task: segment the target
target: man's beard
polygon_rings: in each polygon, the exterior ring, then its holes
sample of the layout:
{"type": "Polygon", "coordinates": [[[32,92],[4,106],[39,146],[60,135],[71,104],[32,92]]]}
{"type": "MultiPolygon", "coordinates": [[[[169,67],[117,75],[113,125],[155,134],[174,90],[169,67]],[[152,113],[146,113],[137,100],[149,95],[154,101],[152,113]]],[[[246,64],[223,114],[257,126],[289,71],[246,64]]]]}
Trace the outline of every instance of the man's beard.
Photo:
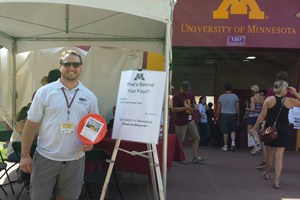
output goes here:
{"type": "Polygon", "coordinates": [[[79,76],[79,74],[74,74],[70,75],[66,74],[68,75],[62,75],[64,79],[65,79],[72,82],[73,81],[78,80],[79,76]]]}

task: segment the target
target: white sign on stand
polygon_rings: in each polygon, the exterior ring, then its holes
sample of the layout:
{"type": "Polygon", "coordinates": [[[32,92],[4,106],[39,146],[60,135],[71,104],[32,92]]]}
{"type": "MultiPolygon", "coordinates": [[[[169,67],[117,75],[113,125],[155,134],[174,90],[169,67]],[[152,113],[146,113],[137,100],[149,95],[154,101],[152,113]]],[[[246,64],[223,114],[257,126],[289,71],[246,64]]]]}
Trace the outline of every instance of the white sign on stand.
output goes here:
{"type": "Polygon", "coordinates": [[[161,116],[164,93],[164,87],[166,79],[166,72],[142,70],[143,71],[130,70],[128,71],[123,71],[121,75],[121,79],[120,83],[113,129],[112,138],[116,139],[147,143],[150,144],[157,144],[158,140],[161,116]]]}
{"type": "Polygon", "coordinates": [[[162,182],[156,145],[158,141],[162,110],[162,105],[164,96],[164,92],[166,77],[166,72],[150,71],[145,70],[141,71],[133,71],[131,70],[122,72],[117,102],[113,128],[112,138],[117,139],[116,142],[108,170],[102,190],[100,200],[104,200],[114,164],[118,151],[120,150],[133,156],[140,156],[149,159],[149,162],[154,194],[155,199],[165,200],[164,192],[162,182]],[[147,143],[147,151],[137,152],[119,148],[121,140],[125,140],[138,142],[147,143]]]}

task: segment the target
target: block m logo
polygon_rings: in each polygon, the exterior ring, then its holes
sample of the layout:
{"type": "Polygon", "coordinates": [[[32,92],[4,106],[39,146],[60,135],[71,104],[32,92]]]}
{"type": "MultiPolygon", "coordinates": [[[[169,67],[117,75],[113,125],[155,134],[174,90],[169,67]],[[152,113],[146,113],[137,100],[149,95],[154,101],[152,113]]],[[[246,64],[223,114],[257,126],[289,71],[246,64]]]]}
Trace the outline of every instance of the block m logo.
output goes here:
{"type": "Polygon", "coordinates": [[[231,15],[232,14],[244,15],[248,14],[248,9],[249,11],[248,19],[264,19],[264,12],[262,11],[261,10],[256,2],[256,0],[223,0],[219,7],[218,6],[217,10],[213,11],[213,19],[228,19],[229,17],[229,11],[231,15]]]}
{"type": "Polygon", "coordinates": [[[143,74],[141,74],[137,73],[135,78],[133,79],[136,80],[140,80],[138,79],[142,80],[145,80],[143,74]]]}

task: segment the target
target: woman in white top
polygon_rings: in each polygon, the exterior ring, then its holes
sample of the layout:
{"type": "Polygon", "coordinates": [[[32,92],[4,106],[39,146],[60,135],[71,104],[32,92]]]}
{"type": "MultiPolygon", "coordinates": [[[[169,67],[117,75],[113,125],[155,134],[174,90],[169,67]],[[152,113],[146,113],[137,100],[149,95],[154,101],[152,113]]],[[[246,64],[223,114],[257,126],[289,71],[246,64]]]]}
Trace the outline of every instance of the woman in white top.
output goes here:
{"type": "Polygon", "coordinates": [[[22,107],[18,114],[17,119],[17,121],[15,127],[11,136],[10,141],[8,145],[6,154],[8,159],[9,160],[18,162],[20,157],[20,155],[16,155],[12,147],[12,143],[15,141],[21,141],[21,134],[27,118],[27,111],[29,110],[30,104],[29,104],[26,106],[22,107]]]}
{"type": "Polygon", "coordinates": [[[206,96],[201,96],[199,100],[198,109],[200,117],[199,123],[200,133],[200,139],[199,146],[208,146],[208,143],[210,135],[210,130],[208,125],[208,121],[206,112],[207,108],[206,103],[206,96]]]}

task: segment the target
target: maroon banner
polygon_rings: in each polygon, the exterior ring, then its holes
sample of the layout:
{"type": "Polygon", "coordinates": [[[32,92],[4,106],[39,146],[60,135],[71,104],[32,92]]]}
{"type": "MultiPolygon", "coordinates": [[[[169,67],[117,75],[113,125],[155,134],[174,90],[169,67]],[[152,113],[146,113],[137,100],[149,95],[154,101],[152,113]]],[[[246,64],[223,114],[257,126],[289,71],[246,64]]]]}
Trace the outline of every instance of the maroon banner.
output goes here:
{"type": "Polygon", "coordinates": [[[300,0],[182,0],[177,2],[174,10],[173,33],[173,46],[198,46],[221,47],[235,46],[246,47],[281,48],[300,48],[300,0]]]}

